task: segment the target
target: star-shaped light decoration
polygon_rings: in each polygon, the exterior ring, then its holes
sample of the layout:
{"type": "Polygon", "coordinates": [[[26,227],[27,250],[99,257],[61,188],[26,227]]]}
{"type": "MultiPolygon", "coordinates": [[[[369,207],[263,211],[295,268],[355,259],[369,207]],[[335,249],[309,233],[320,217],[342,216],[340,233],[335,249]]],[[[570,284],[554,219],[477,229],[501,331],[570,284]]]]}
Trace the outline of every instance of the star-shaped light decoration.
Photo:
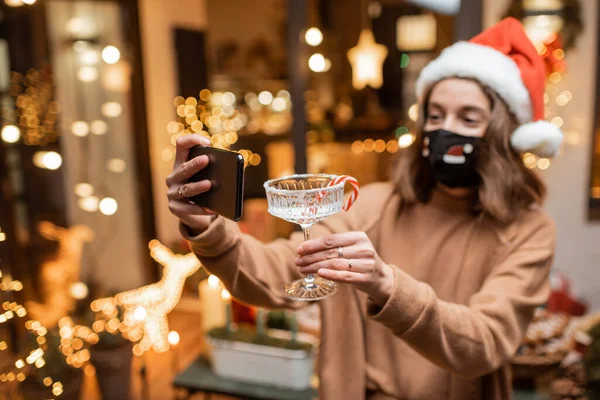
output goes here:
{"type": "Polygon", "coordinates": [[[352,66],[353,71],[352,78],[352,84],[355,89],[360,90],[368,85],[374,88],[379,88],[383,85],[382,66],[384,61],[388,53],[386,46],[375,43],[373,32],[369,29],[363,29],[360,34],[358,44],[347,52],[347,56],[352,66]]]}

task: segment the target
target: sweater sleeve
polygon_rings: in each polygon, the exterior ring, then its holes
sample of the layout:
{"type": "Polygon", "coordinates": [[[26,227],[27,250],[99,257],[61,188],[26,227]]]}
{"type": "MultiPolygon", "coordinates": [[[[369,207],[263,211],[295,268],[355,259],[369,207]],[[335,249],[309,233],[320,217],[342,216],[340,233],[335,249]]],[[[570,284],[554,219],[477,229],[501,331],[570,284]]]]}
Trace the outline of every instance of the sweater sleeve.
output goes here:
{"type": "MultiPolygon", "coordinates": [[[[233,296],[240,300],[254,305],[272,308],[299,308],[305,303],[288,300],[283,294],[284,285],[302,277],[295,263],[297,255],[296,249],[304,240],[303,234],[299,232],[292,234],[289,239],[279,239],[269,244],[265,244],[251,236],[240,232],[236,223],[218,216],[202,234],[192,237],[184,225],[180,225],[181,234],[190,242],[192,249],[206,269],[221,279],[233,296]]],[[[381,199],[385,199],[391,191],[388,184],[371,184],[362,190],[358,200],[349,212],[341,212],[312,227],[311,237],[316,238],[330,234],[359,230],[363,230],[370,214],[366,211],[373,206],[377,207],[384,204],[381,199]]]]}
{"type": "Polygon", "coordinates": [[[472,296],[467,305],[455,304],[438,299],[430,286],[415,279],[397,267],[393,267],[395,271],[394,291],[383,307],[376,305],[369,299],[368,312],[371,318],[385,325],[422,355],[438,365],[469,378],[479,377],[495,370],[507,363],[517,350],[536,307],[542,305],[547,299],[550,291],[548,277],[554,253],[555,230],[552,222],[547,217],[520,233],[495,264],[479,291],[472,296]]]}

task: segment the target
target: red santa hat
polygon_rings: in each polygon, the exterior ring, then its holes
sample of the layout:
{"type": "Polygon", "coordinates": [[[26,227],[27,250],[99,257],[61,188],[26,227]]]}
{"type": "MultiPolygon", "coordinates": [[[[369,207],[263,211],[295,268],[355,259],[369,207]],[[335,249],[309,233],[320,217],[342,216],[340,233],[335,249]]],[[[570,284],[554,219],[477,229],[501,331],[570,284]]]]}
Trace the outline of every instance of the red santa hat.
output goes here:
{"type": "Polygon", "coordinates": [[[494,26],[478,35],[467,42],[461,41],[447,48],[423,69],[416,83],[417,96],[421,102],[425,95],[434,84],[445,78],[456,77],[473,78],[495,91],[506,103],[520,125],[511,136],[511,144],[518,152],[530,152],[542,157],[550,157],[556,154],[564,136],[559,128],[544,120],[544,88],[546,76],[544,62],[527,36],[521,23],[513,18],[506,18],[494,26]]]}

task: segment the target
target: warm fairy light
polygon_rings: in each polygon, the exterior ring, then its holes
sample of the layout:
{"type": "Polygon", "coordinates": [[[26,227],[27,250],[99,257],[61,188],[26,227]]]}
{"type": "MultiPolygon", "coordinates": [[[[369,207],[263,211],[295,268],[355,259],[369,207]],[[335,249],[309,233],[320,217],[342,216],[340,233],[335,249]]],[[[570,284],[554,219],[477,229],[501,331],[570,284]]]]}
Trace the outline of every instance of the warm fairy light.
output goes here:
{"type": "Polygon", "coordinates": [[[398,146],[401,148],[406,148],[413,144],[415,140],[415,136],[413,134],[409,133],[403,133],[398,139],[398,146]]]}
{"type": "Polygon", "coordinates": [[[360,34],[358,44],[349,50],[347,56],[352,66],[352,85],[356,90],[360,90],[368,85],[376,89],[381,87],[383,83],[382,67],[385,59],[388,53],[386,46],[375,43],[373,32],[368,29],[363,29],[360,34]]]}
{"type": "Polygon", "coordinates": [[[5,4],[10,7],[19,7],[24,5],[24,2],[21,0],[4,0],[5,4]]]}
{"type": "Polygon", "coordinates": [[[161,158],[162,160],[167,162],[172,160],[174,157],[174,151],[172,148],[168,147],[169,148],[164,148],[161,152],[161,158]]]}
{"type": "Polygon", "coordinates": [[[258,98],[259,103],[263,105],[268,105],[272,102],[273,98],[273,94],[267,91],[263,91],[259,93],[258,98]]]}
{"type": "Polygon", "coordinates": [[[363,152],[364,148],[363,142],[359,140],[356,141],[351,144],[351,151],[355,154],[359,154],[363,152]]]}
{"type": "Polygon", "coordinates": [[[408,110],[408,114],[409,118],[413,121],[417,121],[419,117],[419,107],[417,103],[411,105],[408,110]]]}
{"type": "Polygon", "coordinates": [[[69,289],[70,295],[75,299],[79,300],[83,299],[87,297],[89,291],[87,286],[85,283],[81,282],[76,282],[71,285],[69,289]]]}
{"type": "Polygon", "coordinates": [[[126,164],[124,160],[118,158],[114,158],[107,161],[107,168],[112,172],[116,173],[120,173],[124,172],[126,168],[126,164]]]}
{"type": "Polygon", "coordinates": [[[15,362],[15,366],[20,369],[24,367],[26,365],[24,361],[21,359],[20,359],[15,362]]]}
{"type": "Polygon", "coordinates": [[[552,118],[551,123],[557,127],[559,128],[563,126],[564,122],[562,118],[557,116],[557,117],[552,118]]]}
{"type": "Polygon", "coordinates": [[[537,162],[537,166],[540,170],[544,170],[550,167],[550,160],[547,158],[539,158],[537,162]]]}
{"type": "Polygon", "coordinates": [[[231,299],[231,295],[227,289],[222,289],[221,294],[222,299],[226,301],[230,300],[231,299]]]}
{"type": "Polygon", "coordinates": [[[386,149],[386,143],[384,140],[380,139],[379,139],[375,141],[374,146],[374,151],[378,153],[381,153],[385,151],[386,149]]]}
{"type": "Polygon", "coordinates": [[[273,110],[278,112],[283,111],[286,109],[287,103],[283,98],[278,97],[274,99],[271,105],[273,109],[273,110]]]}
{"type": "Polygon", "coordinates": [[[228,105],[230,106],[234,105],[236,101],[236,97],[233,93],[229,92],[227,92],[223,94],[222,101],[224,105],[228,105]]]}
{"type": "Polygon", "coordinates": [[[121,115],[122,111],[122,106],[117,102],[112,101],[114,102],[107,102],[102,105],[101,110],[102,114],[107,117],[114,118],[115,118],[121,115]]]}
{"type": "Polygon", "coordinates": [[[203,101],[209,101],[211,97],[212,94],[210,90],[206,89],[202,89],[199,94],[199,98],[203,101]]]}
{"type": "Polygon", "coordinates": [[[83,82],[92,82],[98,79],[98,71],[96,67],[90,66],[84,66],[79,69],[77,75],[78,79],[83,82]]]}
{"type": "Polygon", "coordinates": [[[548,78],[551,83],[556,84],[560,82],[562,78],[561,74],[558,72],[554,72],[550,74],[548,78]]]}
{"type": "Polygon", "coordinates": [[[98,210],[99,202],[99,198],[95,196],[88,196],[78,199],[78,206],[83,210],[89,212],[94,212],[98,210]]]}
{"type": "Polygon", "coordinates": [[[120,59],[120,52],[118,48],[114,46],[110,45],[103,48],[102,53],[102,59],[108,64],[113,64],[117,63],[120,59]]]}
{"type": "Polygon", "coordinates": [[[43,151],[39,151],[34,154],[33,159],[33,163],[38,167],[44,169],[53,170],[57,170],[62,164],[62,156],[56,152],[52,151],[47,152],[43,151]]]}
{"type": "Polygon", "coordinates": [[[90,123],[90,129],[93,134],[98,135],[104,135],[108,130],[108,126],[106,122],[102,120],[95,120],[90,123]]]}
{"type": "Polygon", "coordinates": [[[168,332],[168,341],[170,345],[175,346],[179,344],[180,340],[180,336],[177,331],[173,331],[175,330],[168,332]]]}
{"type": "Polygon", "coordinates": [[[394,140],[389,140],[387,143],[386,148],[389,153],[393,153],[397,152],[399,148],[399,144],[398,141],[394,140]]]}
{"type": "Polygon", "coordinates": [[[79,183],[75,185],[74,190],[75,194],[79,197],[87,197],[93,195],[94,191],[94,186],[89,183],[84,183],[79,183]]]}
{"type": "Polygon", "coordinates": [[[13,125],[5,125],[2,129],[0,135],[3,141],[7,143],[14,143],[18,142],[21,136],[21,134],[20,130],[17,126],[13,125]]]}
{"type": "Polygon", "coordinates": [[[565,96],[562,94],[561,94],[556,97],[555,101],[558,106],[565,106],[569,101],[569,99],[565,96]]]}
{"type": "Polygon", "coordinates": [[[134,318],[138,321],[143,321],[147,315],[145,307],[139,306],[134,310],[134,318]]]}
{"type": "Polygon", "coordinates": [[[0,242],[2,242],[6,240],[6,236],[4,232],[0,232],[0,242]]]}
{"type": "Polygon", "coordinates": [[[208,286],[214,288],[219,286],[220,281],[218,277],[214,275],[210,275],[208,278],[208,286]]]}
{"type": "Polygon", "coordinates": [[[109,216],[115,214],[118,208],[118,204],[116,200],[113,198],[109,197],[105,197],[100,201],[99,205],[99,209],[102,214],[109,216]]]}
{"type": "Polygon", "coordinates": [[[87,122],[83,121],[76,121],[71,124],[71,132],[76,136],[80,137],[84,137],[88,135],[89,133],[89,126],[87,122]]]}
{"type": "Polygon", "coordinates": [[[528,152],[523,155],[523,161],[526,167],[530,169],[536,168],[537,164],[537,157],[533,154],[528,152]]]}
{"type": "Polygon", "coordinates": [[[99,61],[100,58],[98,52],[94,50],[89,49],[84,51],[79,55],[79,58],[82,64],[89,65],[96,65],[99,61]]]}
{"type": "Polygon", "coordinates": [[[323,55],[319,53],[314,53],[316,54],[311,55],[308,61],[309,68],[314,72],[324,72],[326,64],[325,59],[323,55]]]}
{"type": "Polygon", "coordinates": [[[317,46],[322,43],[323,38],[323,34],[322,33],[319,29],[315,27],[311,27],[306,31],[305,36],[305,40],[308,45],[313,46],[317,46]]]}

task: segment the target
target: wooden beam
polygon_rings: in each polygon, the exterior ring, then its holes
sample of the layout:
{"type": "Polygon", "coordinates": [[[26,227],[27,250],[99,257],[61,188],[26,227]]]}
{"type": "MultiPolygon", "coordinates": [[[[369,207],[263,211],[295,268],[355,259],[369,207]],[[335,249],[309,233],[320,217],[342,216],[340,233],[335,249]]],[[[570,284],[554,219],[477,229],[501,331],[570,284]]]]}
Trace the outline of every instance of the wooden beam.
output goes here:
{"type": "Polygon", "coordinates": [[[307,125],[305,111],[305,105],[304,94],[307,89],[309,76],[307,47],[303,40],[303,33],[306,28],[308,13],[308,2],[304,0],[288,0],[288,66],[291,98],[292,104],[292,115],[293,121],[291,131],[292,142],[294,147],[295,163],[295,172],[299,174],[307,173],[306,146],[306,137],[307,125]]]}
{"type": "Polygon", "coordinates": [[[462,0],[459,13],[456,16],[454,22],[454,41],[468,40],[481,32],[483,28],[483,0],[462,0]]]}

